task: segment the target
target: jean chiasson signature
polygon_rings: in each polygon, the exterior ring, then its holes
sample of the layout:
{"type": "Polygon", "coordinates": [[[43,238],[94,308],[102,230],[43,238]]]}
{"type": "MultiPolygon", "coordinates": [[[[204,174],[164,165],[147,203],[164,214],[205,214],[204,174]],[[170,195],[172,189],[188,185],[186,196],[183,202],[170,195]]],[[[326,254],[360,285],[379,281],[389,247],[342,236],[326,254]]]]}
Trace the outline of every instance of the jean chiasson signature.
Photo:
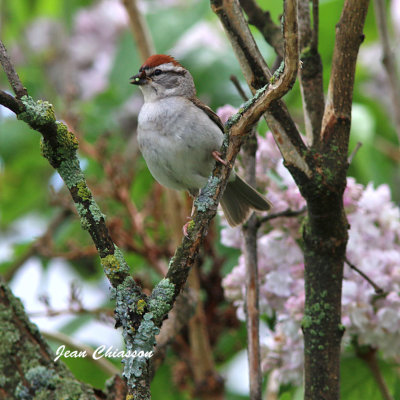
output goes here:
{"type": "Polygon", "coordinates": [[[76,350],[66,350],[66,345],[62,345],[57,348],[56,353],[55,362],[61,357],[70,358],[85,358],[91,356],[95,360],[102,358],[129,358],[127,357],[136,358],[151,358],[153,355],[153,351],[146,352],[134,350],[135,351],[126,351],[115,349],[111,346],[102,345],[98,347],[90,354],[85,350],[80,351],[76,350]]]}

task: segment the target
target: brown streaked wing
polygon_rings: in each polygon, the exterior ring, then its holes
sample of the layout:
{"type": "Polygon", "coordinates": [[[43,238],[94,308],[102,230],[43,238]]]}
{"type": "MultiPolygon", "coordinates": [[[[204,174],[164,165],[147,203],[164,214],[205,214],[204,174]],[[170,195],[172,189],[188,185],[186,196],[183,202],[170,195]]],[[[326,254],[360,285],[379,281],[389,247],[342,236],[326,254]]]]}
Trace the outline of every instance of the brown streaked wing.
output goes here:
{"type": "Polygon", "coordinates": [[[222,122],[216,113],[209,107],[203,103],[202,103],[198,98],[194,97],[188,99],[196,106],[205,112],[212,121],[216,123],[223,133],[224,131],[224,127],[222,122]]]}

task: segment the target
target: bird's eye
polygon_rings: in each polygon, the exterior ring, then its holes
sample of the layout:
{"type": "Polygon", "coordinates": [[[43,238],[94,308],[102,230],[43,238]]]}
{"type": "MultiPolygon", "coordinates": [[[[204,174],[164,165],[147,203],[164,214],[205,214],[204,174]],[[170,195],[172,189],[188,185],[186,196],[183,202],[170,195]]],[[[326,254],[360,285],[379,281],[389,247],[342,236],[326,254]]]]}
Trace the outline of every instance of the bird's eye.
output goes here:
{"type": "Polygon", "coordinates": [[[157,69],[154,71],[154,75],[158,76],[158,75],[162,74],[162,71],[159,69],[157,69]]]}

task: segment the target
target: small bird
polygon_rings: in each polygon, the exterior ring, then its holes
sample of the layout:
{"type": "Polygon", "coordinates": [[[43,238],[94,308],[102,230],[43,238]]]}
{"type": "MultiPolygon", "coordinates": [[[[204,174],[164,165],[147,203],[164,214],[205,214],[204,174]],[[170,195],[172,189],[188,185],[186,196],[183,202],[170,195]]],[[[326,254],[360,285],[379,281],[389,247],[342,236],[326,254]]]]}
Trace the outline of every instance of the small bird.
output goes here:
{"type": "MultiPolygon", "coordinates": [[[[138,141],[141,152],[153,177],[163,186],[178,190],[186,190],[193,196],[197,196],[200,189],[205,186],[216,161],[224,163],[219,152],[224,138],[224,127],[219,117],[196,97],[196,91],[192,74],[170,55],[151,55],[140,68],[138,73],[131,78],[131,83],[139,86],[144,96],[144,103],[138,116],[138,141]]],[[[246,221],[252,209],[262,211],[270,209],[270,202],[232,171],[221,200],[221,205],[225,216],[230,226],[236,226],[246,221]]]]}

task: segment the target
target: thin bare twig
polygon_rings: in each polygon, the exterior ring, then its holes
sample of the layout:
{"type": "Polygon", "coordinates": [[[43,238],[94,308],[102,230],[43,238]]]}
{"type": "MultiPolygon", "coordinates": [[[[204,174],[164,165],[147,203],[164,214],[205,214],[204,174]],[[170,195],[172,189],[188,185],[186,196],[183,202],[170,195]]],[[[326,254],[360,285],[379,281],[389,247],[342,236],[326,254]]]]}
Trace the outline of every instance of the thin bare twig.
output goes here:
{"type": "Polygon", "coordinates": [[[305,205],[304,207],[298,210],[287,209],[287,210],[281,212],[270,214],[267,215],[258,219],[258,226],[266,222],[277,218],[286,217],[295,217],[300,215],[306,212],[307,211],[307,207],[305,205]]]}
{"type": "Polygon", "coordinates": [[[137,1],[135,0],[122,0],[128,13],[130,20],[130,26],[138,49],[141,57],[142,61],[144,61],[150,56],[155,53],[155,47],[147,24],[142,13],[139,11],[137,1]]]}
{"type": "Polygon", "coordinates": [[[400,148],[395,146],[392,142],[379,135],[379,136],[376,137],[375,144],[377,150],[381,152],[386,156],[390,158],[396,162],[400,162],[400,148]]]}
{"type": "Polygon", "coordinates": [[[0,61],[7,76],[9,82],[12,87],[14,92],[16,95],[17,99],[19,99],[27,94],[27,90],[22,84],[17,73],[14,68],[8,55],[5,47],[2,41],[0,41],[0,61]]]}
{"type": "Polygon", "coordinates": [[[357,143],[352,152],[349,156],[348,159],[348,163],[351,164],[355,156],[359,150],[361,148],[362,144],[361,142],[357,142],[357,143]]]}
{"type": "Polygon", "coordinates": [[[40,248],[45,244],[47,249],[49,240],[53,235],[59,226],[72,214],[70,210],[65,209],[55,216],[51,222],[50,222],[46,231],[40,238],[36,239],[22,255],[8,268],[3,277],[8,282],[10,281],[18,269],[28,260],[33,256],[39,253],[40,248]]]}
{"type": "Polygon", "coordinates": [[[64,309],[52,310],[54,309],[49,309],[45,311],[37,311],[29,312],[28,315],[31,318],[50,317],[54,317],[62,315],[70,315],[68,314],[77,315],[83,315],[88,314],[96,316],[106,315],[113,318],[113,309],[109,308],[102,307],[94,309],[87,309],[82,307],[76,308],[72,307],[64,309]]]}
{"type": "Polygon", "coordinates": [[[193,365],[192,370],[195,386],[196,398],[205,400],[218,399],[222,398],[221,393],[223,388],[222,383],[223,382],[216,369],[211,346],[204,308],[200,293],[201,290],[199,272],[199,265],[195,265],[188,278],[188,282],[198,300],[196,306],[195,312],[193,316],[188,322],[188,335],[190,346],[190,354],[193,365]]]}
{"type": "Polygon", "coordinates": [[[366,349],[368,350],[362,349],[356,349],[357,356],[365,362],[369,368],[375,380],[378,385],[379,389],[384,400],[394,400],[394,397],[391,395],[382,373],[376,356],[377,350],[372,348],[366,349]]]}
{"type": "Polygon", "coordinates": [[[20,113],[23,109],[23,104],[16,98],[7,93],[2,90],[0,90],[0,103],[15,113],[20,113]]]}
{"type": "Polygon", "coordinates": [[[367,281],[374,289],[376,294],[381,295],[382,295],[385,293],[383,289],[381,288],[374,282],[363,272],[350,262],[348,258],[346,256],[345,260],[346,264],[352,269],[355,271],[367,281]]]}
{"type": "Polygon", "coordinates": [[[235,75],[231,75],[230,78],[230,79],[234,85],[240,95],[245,102],[246,100],[247,102],[248,98],[238,79],[235,75]]]}
{"type": "MultiPolygon", "coordinates": [[[[143,62],[150,56],[156,53],[156,51],[149,27],[143,15],[139,9],[137,0],[122,0],[125,6],[129,15],[132,34],[135,41],[143,62]]],[[[161,188],[166,195],[168,205],[167,205],[165,214],[166,224],[169,228],[176,243],[179,243],[180,240],[183,221],[182,215],[185,210],[185,205],[182,197],[177,191],[167,188],[161,188]]],[[[152,264],[161,272],[166,272],[165,266],[161,260],[154,260],[153,256],[152,264]]],[[[148,243],[151,238],[147,235],[142,235],[143,242],[148,243]]],[[[154,253],[152,250],[146,252],[148,253],[150,259],[154,253]]],[[[144,246],[148,248],[150,246],[144,246]]]]}
{"type": "MultiPolygon", "coordinates": [[[[244,254],[246,269],[245,285],[246,289],[245,298],[245,303],[247,334],[247,350],[249,370],[250,394],[250,400],[261,400],[262,388],[261,356],[259,334],[259,322],[260,318],[259,303],[259,291],[257,245],[257,237],[258,227],[256,214],[253,214],[244,226],[243,224],[244,248],[244,254]]],[[[246,181],[254,187],[256,182],[255,170],[256,168],[256,157],[257,145],[256,130],[254,127],[242,150],[244,168],[246,181]]]]}
{"type": "Polygon", "coordinates": [[[392,108],[392,115],[399,142],[400,144],[400,81],[394,53],[391,48],[390,43],[386,10],[386,2],[383,0],[374,0],[374,5],[376,20],[383,51],[383,55],[382,62],[386,71],[387,77],[389,82],[388,87],[389,92],[390,92],[392,108]]]}

